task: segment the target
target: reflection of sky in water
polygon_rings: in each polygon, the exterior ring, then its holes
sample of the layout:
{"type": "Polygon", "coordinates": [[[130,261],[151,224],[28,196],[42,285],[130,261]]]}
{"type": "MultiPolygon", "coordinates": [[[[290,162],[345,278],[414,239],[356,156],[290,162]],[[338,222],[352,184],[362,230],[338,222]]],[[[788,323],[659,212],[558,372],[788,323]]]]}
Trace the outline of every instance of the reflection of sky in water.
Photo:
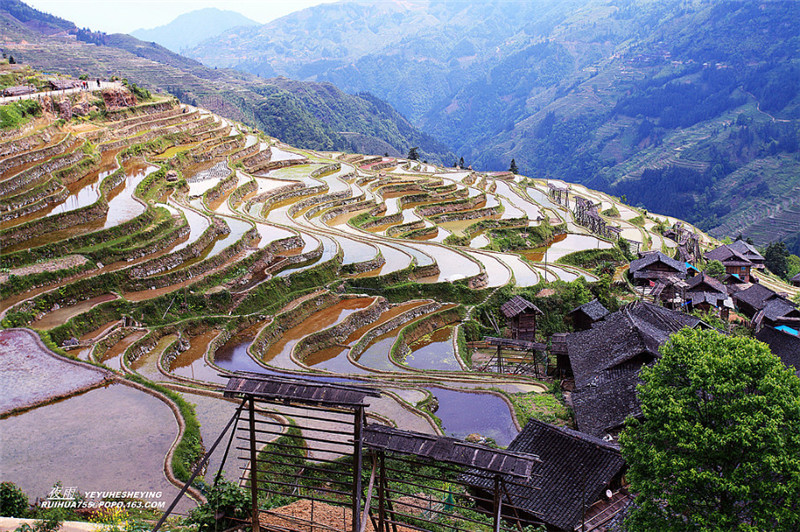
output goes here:
{"type": "Polygon", "coordinates": [[[421,369],[459,371],[460,367],[455,358],[454,348],[452,340],[452,327],[446,327],[433,332],[430,338],[425,341],[418,342],[409,346],[412,350],[405,358],[405,364],[411,367],[421,369]]]}
{"type": "Polygon", "coordinates": [[[485,437],[494,439],[498,445],[505,447],[515,438],[518,432],[513,422],[509,408],[506,402],[499,397],[492,394],[457,391],[436,387],[426,388],[437,397],[439,405],[438,410],[433,414],[440,418],[446,435],[463,439],[471,433],[478,433],[485,437]]]}

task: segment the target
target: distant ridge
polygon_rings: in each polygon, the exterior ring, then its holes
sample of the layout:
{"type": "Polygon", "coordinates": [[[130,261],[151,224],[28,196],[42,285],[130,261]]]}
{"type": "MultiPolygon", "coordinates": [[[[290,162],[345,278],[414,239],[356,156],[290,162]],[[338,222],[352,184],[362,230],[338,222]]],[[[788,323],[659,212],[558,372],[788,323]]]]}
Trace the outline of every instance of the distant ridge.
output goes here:
{"type": "Polygon", "coordinates": [[[178,52],[196,45],[207,39],[221,34],[229,29],[236,27],[260,25],[258,23],[237,12],[212,8],[204,8],[180,15],[171,22],[165,25],[150,29],[137,29],[129,34],[141,40],[155,42],[174,52],[178,52]]]}
{"type": "Polygon", "coordinates": [[[412,147],[418,147],[420,158],[439,163],[453,161],[454,155],[446,146],[419,131],[387,103],[369,94],[346,94],[330,83],[300,82],[284,78],[267,79],[223,69],[209,68],[194,60],[181,56],[156,43],[142,41],[128,34],[108,34],[79,29],[69,22],[38,11],[17,0],[0,0],[0,34],[5,40],[2,51],[12,55],[16,60],[50,72],[60,72],[71,75],[82,74],[107,78],[116,76],[153,90],[167,90],[185,103],[205,107],[230,119],[245,122],[298,147],[318,150],[360,152],[375,150],[377,155],[402,156],[412,147]]]}

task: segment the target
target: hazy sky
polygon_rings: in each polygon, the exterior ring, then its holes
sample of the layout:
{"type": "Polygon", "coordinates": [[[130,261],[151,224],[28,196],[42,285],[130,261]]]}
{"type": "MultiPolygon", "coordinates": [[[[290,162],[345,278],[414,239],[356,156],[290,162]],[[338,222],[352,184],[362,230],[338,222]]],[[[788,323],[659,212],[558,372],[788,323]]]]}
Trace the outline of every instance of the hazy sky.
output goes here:
{"type": "Polygon", "coordinates": [[[166,24],[181,14],[207,7],[236,11],[260,23],[265,23],[298,10],[318,4],[331,2],[336,0],[23,0],[29,5],[41,11],[52,14],[73,22],[79,27],[87,27],[93,30],[111,33],[127,33],[140,28],[147,29],[166,24]]]}

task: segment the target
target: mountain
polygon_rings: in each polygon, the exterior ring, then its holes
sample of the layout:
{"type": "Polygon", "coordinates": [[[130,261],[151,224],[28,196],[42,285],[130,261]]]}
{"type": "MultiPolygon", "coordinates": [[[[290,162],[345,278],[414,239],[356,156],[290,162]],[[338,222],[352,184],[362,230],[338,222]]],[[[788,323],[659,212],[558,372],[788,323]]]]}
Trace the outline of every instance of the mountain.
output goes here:
{"type": "Polygon", "coordinates": [[[719,236],[745,234],[761,245],[775,239],[800,240],[800,163],[797,158],[800,127],[800,6],[797,2],[596,0],[548,1],[501,0],[467,4],[454,0],[407,0],[372,5],[366,2],[342,2],[309,8],[260,27],[238,28],[186,52],[205,63],[266,75],[282,74],[305,80],[328,81],[349,92],[367,91],[389,102],[425,132],[447,144],[468,163],[485,170],[503,170],[513,157],[522,172],[537,177],[555,177],[590,185],[655,211],[687,219],[719,236]]]}
{"type": "Polygon", "coordinates": [[[284,78],[264,79],[254,75],[207,67],[197,61],[178,55],[155,43],[141,41],[127,34],[107,34],[78,29],[65,21],[59,31],[40,32],[39,27],[52,27],[51,17],[15,0],[2,0],[0,12],[0,33],[4,36],[3,51],[14,56],[18,62],[24,62],[46,71],[85,74],[92,78],[116,76],[152,89],[165,88],[185,102],[203,106],[223,116],[250,124],[276,137],[303,148],[405,155],[411,147],[418,147],[420,156],[434,162],[451,162],[454,156],[446,146],[418,130],[387,103],[371,95],[354,95],[345,93],[329,83],[297,82],[284,78]],[[19,20],[13,13],[21,14],[26,20],[19,20]]]}
{"type": "Polygon", "coordinates": [[[138,29],[129,34],[143,41],[155,42],[174,52],[178,53],[182,50],[197,45],[205,39],[216,36],[234,27],[259,25],[260,24],[237,12],[212,8],[205,8],[180,15],[171,22],[165,25],[150,29],[138,29]]]}
{"type": "Polygon", "coordinates": [[[368,91],[390,101],[403,114],[416,121],[435,104],[484,72],[492,62],[517,46],[518,36],[535,16],[544,29],[566,16],[579,0],[553,0],[464,2],[460,0],[423,0],[370,2],[365,0],[324,4],[299,11],[259,27],[236,28],[186,51],[187,55],[211,66],[230,67],[264,76],[282,75],[298,79],[327,80],[349,92],[368,91]]]}

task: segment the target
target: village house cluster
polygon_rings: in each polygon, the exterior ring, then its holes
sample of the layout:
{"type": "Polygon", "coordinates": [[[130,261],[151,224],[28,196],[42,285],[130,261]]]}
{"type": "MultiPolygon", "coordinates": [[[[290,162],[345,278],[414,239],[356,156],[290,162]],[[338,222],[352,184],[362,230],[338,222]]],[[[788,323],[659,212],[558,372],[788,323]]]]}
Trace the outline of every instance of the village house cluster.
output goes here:
{"type": "Polygon", "coordinates": [[[697,310],[719,316],[724,322],[738,318],[734,323],[751,328],[756,338],[768,344],[774,354],[800,375],[800,309],[784,294],[780,294],[759,283],[752,270],[764,270],[764,259],[753,246],[741,240],[715,248],[702,256],[707,262],[719,260],[727,270],[719,279],[700,270],[692,263],[701,256],[690,238],[684,238],[679,256],[691,258],[693,262],[677,260],[657,251],[642,252],[629,265],[629,277],[642,298],[612,313],[596,299],[572,310],[566,317],[574,332],[553,334],[547,343],[536,340],[537,319],[544,314],[535,304],[517,295],[499,308],[509,326],[509,338],[486,338],[486,343],[498,350],[488,365],[502,371],[540,372],[537,360],[545,360],[542,371],[565,380],[568,402],[574,411],[577,431],[532,420],[507,449],[538,455],[549,470],[540,480],[529,482],[529,489],[517,488],[533,515],[541,517],[552,530],[575,530],[583,526],[599,530],[620,519],[631,498],[624,488],[625,465],[616,442],[627,418],[642,416],[637,394],[640,370],[660,359],[659,349],[671,335],[684,328],[712,328],[709,324],[689,312],[697,310]],[[517,354],[507,353],[528,352],[528,364],[517,354]]]}

